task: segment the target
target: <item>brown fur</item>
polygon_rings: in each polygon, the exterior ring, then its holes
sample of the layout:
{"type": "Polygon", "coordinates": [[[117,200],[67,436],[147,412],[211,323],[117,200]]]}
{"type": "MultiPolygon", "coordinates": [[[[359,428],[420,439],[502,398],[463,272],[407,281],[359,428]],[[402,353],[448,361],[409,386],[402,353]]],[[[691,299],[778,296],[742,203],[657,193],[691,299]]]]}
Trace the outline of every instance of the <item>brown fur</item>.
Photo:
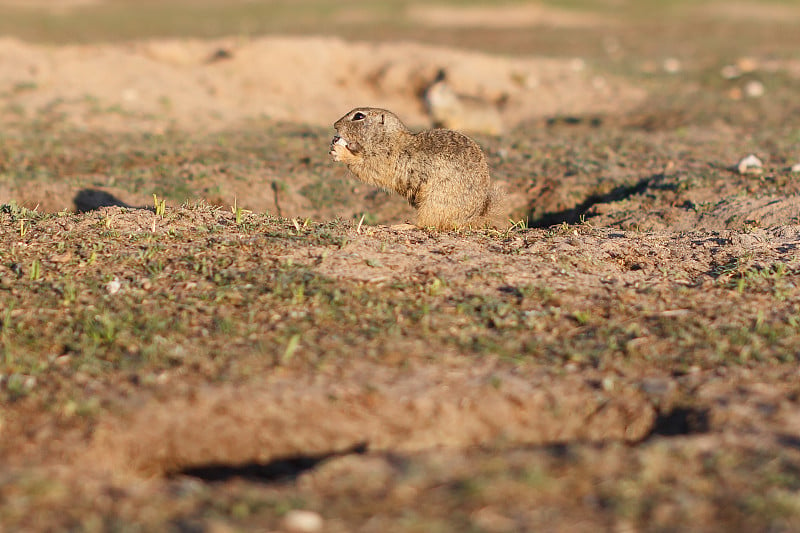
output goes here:
{"type": "Polygon", "coordinates": [[[452,229],[502,225],[505,214],[504,193],[498,184],[492,182],[485,156],[477,143],[465,135],[451,130],[436,129],[413,134],[391,111],[367,107],[354,109],[333,124],[338,134],[332,142],[330,152],[335,161],[344,162],[357,178],[366,183],[394,191],[406,198],[417,211],[416,226],[452,229]]]}

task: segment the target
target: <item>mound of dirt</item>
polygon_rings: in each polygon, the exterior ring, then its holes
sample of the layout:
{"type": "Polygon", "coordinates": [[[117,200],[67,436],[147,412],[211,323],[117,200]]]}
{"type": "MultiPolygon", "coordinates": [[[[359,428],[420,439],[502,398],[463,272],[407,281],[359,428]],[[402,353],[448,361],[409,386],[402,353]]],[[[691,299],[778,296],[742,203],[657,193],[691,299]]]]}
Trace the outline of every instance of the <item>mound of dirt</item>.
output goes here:
{"type": "Polygon", "coordinates": [[[581,61],[538,58],[513,58],[412,43],[351,43],[333,38],[294,38],[271,37],[252,40],[222,39],[213,41],[159,40],[116,45],[101,44],[55,47],[28,44],[10,38],[0,39],[0,107],[7,122],[29,119],[46,112],[88,129],[160,131],[166,128],[223,128],[248,119],[263,118],[327,126],[352,107],[367,105],[390,108],[413,126],[429,125],[419,95],[426,84],[431,82],[439,69],[446,68],[449,82],[459,92],[492,100],[505,99],[503,115],[510,128],[532,118],[562,114],[592,114],[623,110],[643,101],[644,91],[614,77],[594,75],[581,61]]]}
{"type": "Polygon", "coordinates": [[[575,376],[553,383],[546,374],[525,377],[478,368],[440,369],[421,369],[401,375],[369,365],[359,376],[338,376],[332,380],[316,377],[282,380],[276,380],[267,386],[201,388],[184,397],[152,402],[134,412],[129,419],[116,420],[99,429],[90,455],[93,462],[108,457],[110,469],[131,468],[140,474],[162,474],[210,464],[267,463],[283,457],[334,453],[364,444],[374,451],[406,452],[436,448],[458,448],[490,444],[498,440],[517,445],[541,444],[575,440],[590,441],[637,441],[645,437],[652,428],[656,413],[644,394],[632,386],[608,394],[589,385],[583,377],[575,376]]]}

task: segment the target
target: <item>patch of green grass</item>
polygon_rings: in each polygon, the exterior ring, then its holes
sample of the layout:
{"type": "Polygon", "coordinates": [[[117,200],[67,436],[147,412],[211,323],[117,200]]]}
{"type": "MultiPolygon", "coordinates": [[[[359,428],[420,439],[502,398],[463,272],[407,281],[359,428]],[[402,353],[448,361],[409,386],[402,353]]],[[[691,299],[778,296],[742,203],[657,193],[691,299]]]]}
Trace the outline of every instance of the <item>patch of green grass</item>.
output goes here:
{"type": "MultiPolygon", "coordinates": [[[[672,374],[695,368],[772,368],[778,363],[794,364],[800,340],[798,288],[787,282],[781,300],[770,285],[794,279],[793,263],[749,257],[724,260],[702,276],[707,282],[673,291],[672,281],[684,266],[636,272],[647,278],[639,286],[601,282],[602,261],[583,273],[581,248],[565,249],[560,254],[576,273],[565,277],[546,250],[565,241],[562,232],[520,230],[513,234],[392,234],[349,236],[374,251],[387,241],[385,254],[412,238],[438,240],[458,238],[473,248],[469,255],[524,262],[525,268],[479,269],[470,276],[453,274],[475,259],[452,253],[456,271],[412,268],[389,283],[367,283],[320,273],[319,257],[326,251],[356,268],[370,268],[337,244],[353,232],[353,223],[288,220],[255,213],[246,215],[252,230],[245,234],[229,208],[190,205],[170,207],[161,223],[175,231],[155,234],[133,223],[140,213],[119,208],[108,213],[39,217],[24,237],[27,246],[9,246],[21,239],[12,219],[27,213],[11,206],[2,213],[0,239],[26,269],[36,259],[42,263],[41,277],[15,276],[9,265],[10,253],[0,263],[0,342],[2,346],[0,401],[13,406],[48,405],[63,423],[92,425],[113,410],[113,401],[95,390],[163,390],[186,383],[242,383],[276,373],[327,371],[356,358],[403,369],[408,362],[435,364],[445,355],[511,367],[537,366],[554,376],[576,367],[622,375],[629,368],[672,374]],[[537,248],[510,257],[502,248],[535,236],[537,248]],[[754,285],[739,293],[724,281],[740,274],[754,285]],[[758,261],[769,268],[751,270],[758,261]]],[[[495,506],[510,517],[519,516],[497,494],[522,494],[545,499],[574,490],[566,469],[589,467],[570,456],[505,464],[507,454],[490,449],[497,456],[465,471],[442,473],[436,482],[420,482],[403,466],[393,474],[425,498],[414,505],[428,518],[427,504],[458,510],[457,524],[472,528],[481,509],[495,506]]],[[[613,472],[616,477],[583,483],[586,498],[602,501],[597,514],[647,525],[672,488],[693,492],[680,476],[657,482],[639,475],[635,464],[613,472]]],[[[757,495],[696,495],[713,506],[721,498],[735,509],[772,520],[793,520],[797,515],[784,497],[797,487],[797,476],[791,462],[731,466],[709,460],[707,477],[758,473],[764,484],[757,495]]],[[[273,494],[248,497],[241,491],[251,483],[233,483],[228,487],[239,496],[223,501],[212,487],[194,502],[199,513],[238,524],[275,519],[277,506],[288,490],[304,490],[298,483],[273,494]],[[202,499],[212,493],[219,506],[202,499]]],[[[513,389],[504,378],[490,377],[486,384],[502,392],[513,389]]],[[[367,501],[370,496],[347,494],[348,500],[367,501]]]]}

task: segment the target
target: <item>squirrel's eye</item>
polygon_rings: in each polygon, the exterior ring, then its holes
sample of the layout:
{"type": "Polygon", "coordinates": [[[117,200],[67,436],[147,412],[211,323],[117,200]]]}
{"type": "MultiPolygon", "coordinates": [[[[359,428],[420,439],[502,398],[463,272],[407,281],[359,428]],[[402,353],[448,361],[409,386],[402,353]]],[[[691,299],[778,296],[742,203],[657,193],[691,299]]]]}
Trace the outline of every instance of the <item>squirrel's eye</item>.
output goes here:
{"type": "Polygon", "coordinates": [[[353,116],[351,120],[354,121],[358,121],[362,120],[366,118],[366,116],[364,113],[360,112],[356,112],[353,116]]]}

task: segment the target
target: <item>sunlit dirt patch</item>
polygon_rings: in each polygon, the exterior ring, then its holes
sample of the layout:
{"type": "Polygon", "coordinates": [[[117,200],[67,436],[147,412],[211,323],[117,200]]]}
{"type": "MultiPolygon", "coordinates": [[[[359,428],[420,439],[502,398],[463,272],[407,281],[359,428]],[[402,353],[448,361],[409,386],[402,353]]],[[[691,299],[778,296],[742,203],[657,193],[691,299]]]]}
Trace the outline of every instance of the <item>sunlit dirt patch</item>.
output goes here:
{"type": "Polygon", "coordinates": [[[610,394],[575,376],[553,382],[541,375],[523,376],[463,368],[443,371],[431,367],[398,375],[375,368],[369,369],[362,382],[354,377],[332,381],[311,376],[296,381],[272,380],[265,386],[231,387],[201,387],[184,396],[151,401],[119,420],[104,423],[98,428],[90,454],[94,462],[106,459],[111,470],[128,469],[143,475],[172,473],[206,465],[240,465],[250,463],[268,463],[280,458],[335,453],[364,445],[370,451],[408,452],[438,448],[461,448],[502,443],[509,446],[537,445],[569,441],[639,441],[651,431],[655,417],[653,407],[637,388],[626,388],[610,394]]]}
{"type": "Polygon", "coordinates": [[[9,119],[30,119],[45,111],[80,127],[124,131],[163,132],[170,128],[192,129],[199,126],[219,129],[262,117],[326,127],[352,107],[368,105],[389,108],[413,126],[430,125],[419,92],[434,80],[439,69],[446,69],[450,85],[459,93],[505,102],[502,114],[508,128],[530,119],[566,113],[575,114],[614,112],[630,108],[643,100],[646,91],[614,76],[594,74],[582,61],[537,57],[515,58],[414,43],[360,43],[331,38],[264,37],[256,39],[180,40],[151,40],[120,45],[101,44],[54,47],[28,44],[8,37],[0,42],[0,100],[9,119]]]}

